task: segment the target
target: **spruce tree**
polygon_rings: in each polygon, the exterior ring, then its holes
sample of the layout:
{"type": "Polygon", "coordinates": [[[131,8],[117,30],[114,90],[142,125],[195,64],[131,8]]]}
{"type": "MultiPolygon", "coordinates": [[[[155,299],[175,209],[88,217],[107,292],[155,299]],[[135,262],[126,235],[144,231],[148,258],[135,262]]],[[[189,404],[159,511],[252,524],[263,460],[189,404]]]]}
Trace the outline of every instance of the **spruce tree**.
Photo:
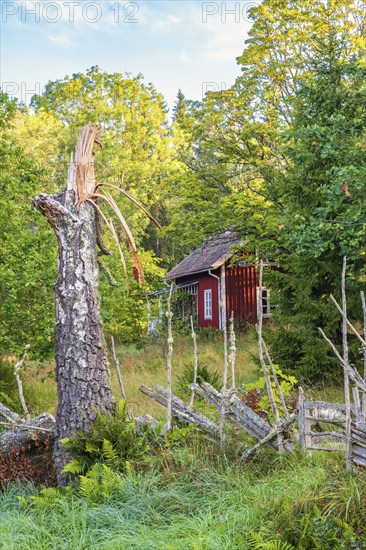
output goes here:
{"type": "MultiPolygon", "coordinates": [[[[290,169],[278,182],[279,193],[286,210],[279,220],[282,273],[275,274],[278,296],[277,329],[272,336],[276,360],[297,372],[301,378],[313,379],[340,372],[318,333],[319,326],[336,339],[341,326],[339,316],[329,301],[329,293],[339,297],[342,259],[346,255],[348,262],[347,287],[350,317],[354,319],[360,318],[359,294],[365,274],[366,180],[366,106],[365,67],[358,57],[343,61],[340,54],[341,46],[337,36],[333,35],[319,44],[318,54],[313,63],[311,75],[303,81],[296,99],[293,130],[287,134],[290,169]]],[[[355,342],[353,360],[357,362],[357,346],[355,342]]]]}

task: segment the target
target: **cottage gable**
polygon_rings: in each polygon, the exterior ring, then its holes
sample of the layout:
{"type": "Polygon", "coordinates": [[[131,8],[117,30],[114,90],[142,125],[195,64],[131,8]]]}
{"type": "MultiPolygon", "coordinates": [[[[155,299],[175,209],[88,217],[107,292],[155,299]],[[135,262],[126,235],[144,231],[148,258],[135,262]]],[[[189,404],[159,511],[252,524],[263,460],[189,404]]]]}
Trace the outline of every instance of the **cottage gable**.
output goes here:
{"type": "Polygon", "coordinates": [[[227,231],[220,235],[207,241],[199,248],[195,250],[168,273],[166,277],[171,280],[192,274],[199,273],[220,267],[225,261],[233,256],[233,253],[231,249],[232,246],[241,242],[241,239],[236,237],[233,232],[227,231]]]}

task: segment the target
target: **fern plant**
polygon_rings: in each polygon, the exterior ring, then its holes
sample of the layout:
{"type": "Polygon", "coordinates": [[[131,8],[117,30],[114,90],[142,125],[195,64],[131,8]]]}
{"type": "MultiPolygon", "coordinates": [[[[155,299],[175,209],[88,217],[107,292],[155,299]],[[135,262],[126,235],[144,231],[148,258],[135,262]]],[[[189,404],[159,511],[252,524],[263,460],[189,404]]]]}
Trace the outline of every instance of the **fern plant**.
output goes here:
{"type": "Polygon", "coordinates": [[[86,500],[92,503],[99,503],[106,499],[110,499],[117,494],[120,494],[123,488],[123,481],[118,473],[115,472],[105,464],[96,463],[86,474],[79,477],[79,494],[86,500]]]}
{"type": "Polygon", "coordinates": [[[87,433],[79,432],[71,438],[62,440],[63,447],[74,458],[64,467],[64,472],[74,476],[84,474],[97,463],[103,463],[113,470],[125,472],[126,468],[126,462],[135,463],[145,459],[149,450],[146,434],[137,432],[134,422],[128,419],[127,410],[125,402],[121,401],[116,408],[114,414],[101,414],[98,410],[96,419],[87,433]]]}
{"type": "Polygon", "coordinates": [[[253,550],[295,550],[293,546],[285,541],[281,541],[278,539],[269,541],[265,541],[263,536],[259,533],[251,531],[248,536],[248,540],[253,550]]]}
{"type": "Polygon", "coordinates": [[[74,489],[69,486],[65,487],[43,487],[37,495],[33,495],[28,499],[21,496],[17,496],[18,501],[22,506],[27,507],[33,506],[43,510],[48,510],[53,509],[60,508],[63,502],[74,494],[74,489]]]}
{"type": "MultiPolygon", "coordinates": [[[[120,475],[105,464],[95,463],[85,474],[79,476],[78,488],[74,488],[70,486],[64,487],[60,487],[42,488],[38,494],[31,496],[29,500],[21,496],[17,497],[20,504],[25,507],[34,507],[43,510],[52,510],[62,507],[63,503],[73,497],[81,497],[90,503],[97,504],[110,499],[117,495],[120,496],[122,492],[124,483],[120,475]]],[[[131,467],[128,463],[127,470],[131,476],[131,467]]]]}
{"type": "MultiPolygon", "coordinates": [[[[177,385],[178,395],[183,398],[188,397],[191,393],[189,386],[193,382],[194,376],[194,365],[189,364],[184,367],[182,374],[178,377],[177,381],[177,385]]],[[[199,384],[204,381],[209,383],[212,386],[218,390],[220,390],[222,375],[217,371],[211,371],[207,366],[203,365],[198,365],[197,374],[197,383],[199,384]]]]}

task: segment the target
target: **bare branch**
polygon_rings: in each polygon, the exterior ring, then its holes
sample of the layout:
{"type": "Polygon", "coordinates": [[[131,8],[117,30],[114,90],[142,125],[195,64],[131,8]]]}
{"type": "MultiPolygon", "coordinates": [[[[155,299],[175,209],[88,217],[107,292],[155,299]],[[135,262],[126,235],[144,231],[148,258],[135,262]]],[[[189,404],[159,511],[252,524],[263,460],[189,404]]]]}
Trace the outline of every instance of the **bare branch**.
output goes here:
{"type": "MultiPolygon", "coordinates": [[[[129,291],[129,282],[126,263],[118,237],[113,224],[112,219],[108,220],[102,211],[96,203],[89,198],[87,198],[86,201],[90,202],[100,214],[104,220],[107,226],[110,230],[115,241],[118,249],[121,261],[124,270],[125,276],[127,294],[129,291]]],[[[99,196],[95,194],[91,196],[99,196]]]]}
{"type": "MultiPolygon", "coordinates": [[[[54,430],[50,429],[42,428],[34,426],[30,426],[24,423],[20,424],[18,423],[4,422],[0,421],[0,425],[7,426],[10,428],[19,428],[24,430],[39,431],[46,432],[54,434],[54,430]]],[[[27,421],[31,420],[29,418],[27,421]]]]}
{"type": "Polygon", "coordinates": [[[98,265],[101,270],[105,275],[110,285],[114,287],[118,287],[118,284],[112,275],[110,271],[103,261],[102,258],[98,257],[97,260],[98,265]]]}
{"type": "MultiPolygon", "coordinates": [[[[263,262],[261,259],[260,263],[259,278],[259,310],[257,330],[258,336],[259,357],[262,369],[264,374],[267,392],[271,405],[274,416],[276,428],[281,424],[278,408],[275,399],[271,382],[270,374],[264,359],[263,350],[264,349],[262,332],[263,322],[262,290],[263,288],[263,262]]],[[[277,436],[278,440],[279,452],[283,452],[283,439],[280,431],[277,436]]]]}
{"type": "Polygon", "coordinates": [[[142,210],[151,221],[161,230],[163,230],[161,226],[158,222],[150,213],[138,200],[131,196],[128,192],[121,188],[115,185],[106,183],[100,183],[102,184],[98,184],[98,186],[107,186],[115,189],[122,193],[124,195],[142,210]]]}
{"type": "Polygon", "coordinates": [[[101,222],[101,214],[99,209],[96,209],[96,241],[99,248],[101,252],[105,255],[113,256],[113,252],[110,250],[108,248],[105,244],[103,240],[101,222]]]}
{"type": "Polygon", "coordinates": [[[123,382],[122,376],[120,371],[119,362],[119,361],[116,354],[114,340],[113,336],[111,337],[112,353],[113,359],[115,366],[117,374],[119,384],[122,397],[125,402],[126,400],[126,395],[123,382]]]}
{"type": "MultiPolygon", "coordinates": [[[[198,359],[197,354],[197,341],[196,334],[194,330],[193,316],[191,314],[190,318],[191,328],[191,334],[193,341],[194,363],[194,369],[193,384],[197,384],[198,359]]],[[[194,388],[193,390],[192,388],[191,398],[190,399],[189,406],[192,407],[194,402],[195,392],[194,388]]]]}
{"type": "MultiPolygon", "coordinates": [[[[269,364],[271,368],[272,374],[275,382],[276,388],[280,398],[282,407],[284,412],[285,418],[289,418],[289,413],[288,413],[284,397],[281,388],[271,357],[267,346],[262,336],[262,342],[266,357],[269,364]]],[[[256,325],[256,329],[258,332],[258,325],[256,325]]]]}
{"type": "Polygon", "coordinates": [[[15,377],[17,382],[19,395],[23,410],[26,421],[30,421],[31,417],[25,401],[22,382],[19,375],[19,372],[25,360],[29,350],[30,346],[28,343],[25,347],[25,349],[24,354],[21,360],[15,365],[14,372],[15,377]]]}
{"type": "Polygon", "coordinates": [[[332,301],[338,310],[341,314],[344,320],[346,321],[347,325],[359,340],[364,348],[366,348],[366,341],[359,333],[352,323],[348,320],[347,315],[345,315],[342,309],[332,294],[330,294],[330,297],[332,301]]]}
{"type": "Polygon", "coordinates": [[[358,387],[364,392],[366,392],[366,383],[363,379],[359,374],[356,369],[352,368],[349,364],[347,364],[339,353],[337,349],[330,339],[326,336],[323,330],[319,326],[318,328],[319,332],[331,348],[344,369],[347,369],[349,376],[358,387]]]}
{"type": "Polygon", "coordinates": [[[170,289],[167,300],[167,314],[168,337],[167,341],[168,345],[168,350],[166,359],[167,373],[167,417],[166,430],[170,431],[172,427],[172,372],[171,361],[173,353],[173,346],[172,323],[172,318],[173,314],[171,311],[171,301],[173,289],[173,284],[171,284],[170,289]]]}
{"type": "Polygon", "coordinates": [[[346,436],[346,470],[350,471],[352,467],[352,452],[351,429],[351,405],[350,396],[349,371],[349,356],[347,332],[347,310],[346,287],[346,273],[347,263],[346,256],[344,256],[343,261],[341,282],[342,304],[342,331],[343,353],[343,357],[344,363],[348,366],[344,370],[344,387],[346,411],[346,424],[345,428],[346,436]]]}

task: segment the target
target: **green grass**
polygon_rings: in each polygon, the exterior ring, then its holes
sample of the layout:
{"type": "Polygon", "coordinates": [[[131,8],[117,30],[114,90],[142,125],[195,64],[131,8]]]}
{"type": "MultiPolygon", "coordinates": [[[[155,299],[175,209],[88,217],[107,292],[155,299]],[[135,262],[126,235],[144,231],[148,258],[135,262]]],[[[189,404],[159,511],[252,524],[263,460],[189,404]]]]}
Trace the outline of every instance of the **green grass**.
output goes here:
{"type": "MultiPolygon", "coordinates": [[[[317,453],[311,458],[296,454],[280,458],[267,448],[261,450],[252,462],[238,466],[236,460],[240,451],[234,444],[223,451],[197,435],[180,441],[178,447],[163,449],[146,462],[141,471],[124,479],[123,489],[101,504],[95,504],[75,494],[61,498],[51,506],[23,506],[16,497],[20,495],[29,499],[40,490],[30,485],[25,487],[9,486],[0,496],[0,548],[6,550],[75,550],[179,550],[284,549],[285,542],[292,548],[302,550],[366,550],[366,470],[346,474],[343,453],[317,453]],[[255,536],[266,542],[254,543],[255,536]]],[[[140,348],[133,345],[117,347],[129,403],[135,415],[147,412],[157,418],[165,418],[166,409],[139,393],[138,386],[143,383],[152,387],[158,384],[165,385],[165,341],[157,340],[140,348]]],[[[54,411],[56,406],[56,384],[47,376],[42,383],[34,365],[26,368],[22,375],[32,415],[45,410],[54,411]]],[[[254,331],[237,337],[237,385],[253,382],[259,377],[257,362],[257,343],[254,331]]],[[[201,334],[198,341],[200,362],[213,371],[222,371],[223,361],[222,334],[201,334]]],[[[190,336],[175,337],[173,363],[173,388],[187,365],[192,363],[192,341],[190,336]]],[[[314,399],[342,400],[342,388],[308,388],[305,394],[314,399]]],[[[117,400],[120,396],[114,369],[111,363],[113,389],[117,400]]],[[[213,415],[213,410],[204,401],[198,405],[204,414],[213,415]]],[[[53,364],[49,362],[44,373],[52,372],[53,364]]],[[[243,438],[233,430],[235,437],[243,438]]]]}
{"type": "MultiPolygon", "coordinates": [[[[139,414],[148,413],[153,416],[159,417],[164,414],[164,410],[160,405],[141,394],[138,389],[141,383],[154,388],[158,383],[166,388],[166,342],[162,338],[146,344],[143,348],[137,349],[133,346],[118,346],[118,355],[127,397],[135,412],[139,414]]],[[[255,381],[259,376],[258,367],[256,361],[257,353],[257,341],[254,330],[237,337],[236,370],[237,375],[236,384],[238,385],[255,381]]],[[[200,364],[205,365],[212,371],[222,372],[224,363],[222,334],[218,332],[207,339],[204,334],[198,336],[198,360],[200,364]]],[[[185,367],[193,364],[193,345],[191,336],[176,336],[173,346],[172,371],[173,392],[175,391],[177,382],[185,367]]],[[[119,396],[119,390],[113,364],[111,362],[112,384],[114,395],[119,396]]]]}
{"type": "MultiPolygon", "coordinates": [[[[157,339],[147,343],[142,348],[132,344],[117,346],[117,352],[128,401],[136,415],[147,413],[156,417],[164,416],[164,409],[159,405],[139,392],[139,386],[143,384],[153,387],[157,384],[166,386],[166,339],[157,339]]],[[[55,414],[57,402],[57,386],[53,375],[54,369],[54,361],[48,361],[39,372],[36,364],[28,363],[23,369],[21,375],[25,391],[26,403],[33,417],[45,411],[55,414]]],[[[246,334],[238,334],[236,360],[237,385],[253,382],[260,376],[256,361],[257,353],[257,342],[254,329],[250,329],[246,334]]],[[[198,359],[201,364],[207,366],[210,370],[222,372],[223,368],[223,342],[221,333],[217,332],[210,334],[198,334],[198,359]]],[[[179,335],[175,337],[172,365],[173,390],[176,390],[176,384],[185,367],[193,364],[193,345],[191,336],[179,335]]],[[[116,374],[111,355],[109,354],[112,382],[112,389],[117,400],[121,397],[116,374]]],[[[11,382],[13,386],[12,396],[14,401],[18,401],[16,385],[11,371],[11,382]]],[[[19,413],[21,408],[19,403],[19,413]]]]}
{"type": "Polygon", "coordinates": [[[222,457],[214,462],[207,453],[206,458],[194,457],[193,449],[184,448],[173,451],[169,472],[150,471],[126,478],[122,492],[113,499],[100,505],[94,505],[77,497],[65,497],[56,505],[43,509],[39,507],[24,507],[17,501],[17,495],[28,496],[36,491],[32,486],[8,488],[0,497],[0,547],[7,550],[91,549],[196,550],[223,550],[255,548],[249,541],[249,531],[263,534],[264,540],[285,540],[295,548],[342,549],[365,548],[362,542],[366,536],[366,474],[345,474],[342,459],[336,455],[330,458],[319,453],[310,460],[296,455],[280,460],[266,451],[255,461],[240,468],[227,464],[222,457]],[[333,520],[335,516],[345,522],[342,528],[333,520]]]}

